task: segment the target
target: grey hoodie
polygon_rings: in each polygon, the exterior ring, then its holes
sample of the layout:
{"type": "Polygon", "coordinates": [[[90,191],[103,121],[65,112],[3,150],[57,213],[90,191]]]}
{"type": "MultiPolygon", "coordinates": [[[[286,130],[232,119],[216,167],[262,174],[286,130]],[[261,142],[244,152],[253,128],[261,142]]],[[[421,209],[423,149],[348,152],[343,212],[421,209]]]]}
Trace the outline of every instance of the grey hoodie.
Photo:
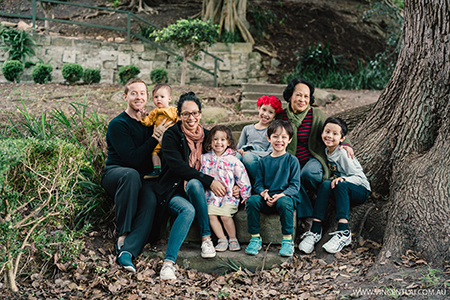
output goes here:
{"type": "Polygon", "coordinates": [[[371,191],[370,185],[365,175],[361,166],[356,157],[353,159],[348,158],[346,149],[339,150],[338,146],[333,153],[329,155],[326,147],[325,152],[327,159],[328,166],[330,169],[334,178],[341,177],[346,181],[357,185],[361,185],[369,191],[371,191]]]}

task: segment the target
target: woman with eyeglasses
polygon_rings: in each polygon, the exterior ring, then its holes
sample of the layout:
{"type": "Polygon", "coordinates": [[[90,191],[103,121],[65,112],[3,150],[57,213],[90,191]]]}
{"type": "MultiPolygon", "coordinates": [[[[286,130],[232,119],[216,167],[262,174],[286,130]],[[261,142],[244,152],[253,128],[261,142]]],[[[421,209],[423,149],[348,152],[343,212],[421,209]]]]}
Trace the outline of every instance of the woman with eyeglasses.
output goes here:
{"type": "Polygon", "coordinates": [[[217,256],[212,242],[207,205],[205,194],[205,190],[209,189],[219,196],[223,196],[227,193],[224,185],[210,176],[200,172],[202,150],[209,131],[200,125],[201,113],[201,102],[192,91],[181,95],[177,105],[177,112],[180,120],[165,132],[162,142],[162,170],[159,182],[161,190],[160,204],[164,206],[171,215],[176,216],[169,238],[166,253],[160,275],[161,280],[176,279],[174,266],[178,252],[188,232],[195,217],[196,217],[200,228],[200,233],[202,237],[201,254],[202,258],[211,258],[217,256]]]}

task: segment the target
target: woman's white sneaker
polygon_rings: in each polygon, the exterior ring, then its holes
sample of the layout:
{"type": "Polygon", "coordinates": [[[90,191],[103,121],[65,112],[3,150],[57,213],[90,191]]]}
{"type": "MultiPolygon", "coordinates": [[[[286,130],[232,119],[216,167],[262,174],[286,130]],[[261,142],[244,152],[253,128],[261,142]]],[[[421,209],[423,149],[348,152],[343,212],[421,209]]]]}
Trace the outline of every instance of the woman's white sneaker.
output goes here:
{"type": "Polygon", "coordinates": [[[213,244],[210,238],[202,242],[201,249],[202,247],[201,256],[204,258],[212,258],[216,256],[216,252],[213,244]]]}
{"type": "Polygon", "coordinates": [[[175,267],[174,265],[169,263],[164,263],[160,273],[160,279],[163,280],[175,280],[177,279],[175,275],[175,267]]]}

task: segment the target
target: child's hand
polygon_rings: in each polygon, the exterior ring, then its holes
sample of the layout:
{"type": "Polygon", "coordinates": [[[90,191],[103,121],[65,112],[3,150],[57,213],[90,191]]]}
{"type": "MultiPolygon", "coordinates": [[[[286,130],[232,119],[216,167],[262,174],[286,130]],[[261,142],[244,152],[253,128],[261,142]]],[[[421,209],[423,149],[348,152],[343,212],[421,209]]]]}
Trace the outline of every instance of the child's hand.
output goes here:
{"type": "Polygon", "coordinates": [[[342,182],[346,180],[340,177],[335,179],[331,182],[331,188],[334,189],[336,185],[338,185],[339,182],[342,182]]]}
{"type": "Polygon", "coordinates": [[[273,197],[272,197],[275,203],[279,198],[286,196],[284,193],[282,193],[278,194],[273,195],[273,197]]]}
{"type": "Polygon", "coordinates": [[[239,186],[235,185],[234,184],[232,191],[233,198],[234,196],[237,199],[241,198],[240,197],[240,190],[239,186]]]}
{"type": "Polygon", "coordinates": [[[272,200],[272,198],[269,194],[267,189],[265,190],[264,191],[260,193],[260,196],[267,202],[271,200],[272,200]]]}
{"type": "Polygon", "coordinates": [[[211,191],[217,196],[222,197],[226,195],[226,189],[224,185],[220,182],[214,179],[210,186],[211,191]]]}
{"type": "Polygon", "coordinates": [[[339,149],[343,149],[347,151],[347,154],[348,158],[353,159],[354,157],[354,153],[353,148],[352,148],[348,146],[340,146],[339,149]]]}
{"type": "Polygon", "coordinates": [[[140,110],[136,113],[138,118],[138,119],[142,119],[146,117],[148,114],[147,110],[144,108],[140,110]]]}
{"type": "Polygon", "coordinates": [[[240,154],[242,156],[244,156],[244,150],[243,149],[239,149],[235,151],[240,154]]]}

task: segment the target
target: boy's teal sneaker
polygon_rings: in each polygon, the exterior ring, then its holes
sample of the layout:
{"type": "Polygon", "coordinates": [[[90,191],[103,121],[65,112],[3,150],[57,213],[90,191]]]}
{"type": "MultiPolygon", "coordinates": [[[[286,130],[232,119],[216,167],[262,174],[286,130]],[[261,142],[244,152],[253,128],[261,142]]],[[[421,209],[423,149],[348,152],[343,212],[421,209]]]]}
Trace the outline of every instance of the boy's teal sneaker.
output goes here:
{"type": "Polygon", "coordinates": [[[259,251],[262,247],[262,239],[257,237],[252,237],[246,249],[245,250],[246,253],[250,255],[257,255],[259,251]]]}
{"type": "Polygon", "coordinates": [[[292,240],[285,240],[283,239],[281,244],[281,248],[279,252],[279,255],[282,256],[289,257],[293,256],[294,250],[294,244],[292,240]]]}

